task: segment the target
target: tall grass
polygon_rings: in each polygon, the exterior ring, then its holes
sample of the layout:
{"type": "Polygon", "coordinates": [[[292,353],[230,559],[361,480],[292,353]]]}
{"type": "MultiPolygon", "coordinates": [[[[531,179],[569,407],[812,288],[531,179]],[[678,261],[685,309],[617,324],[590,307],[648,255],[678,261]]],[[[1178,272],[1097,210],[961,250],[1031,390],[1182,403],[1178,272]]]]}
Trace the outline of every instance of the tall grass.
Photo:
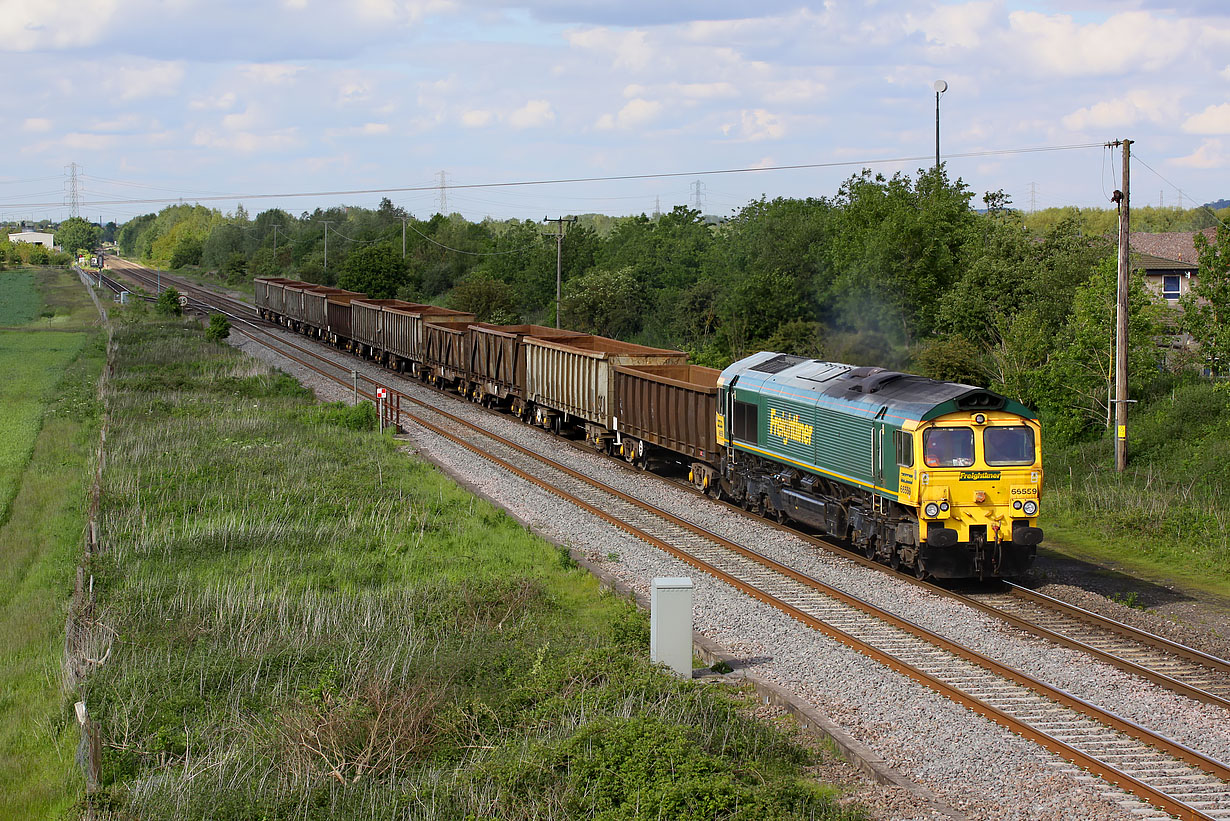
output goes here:
{"type": "Polygon", "coordinates": [[[1230,594],[1230,393],[1204,382],[1185,382],[1165,396],[1134,410],[1130,430],[1129,468],[1123,475],[1115,472],[1110,438],[1052,451],[1047,458],[1046,514],[1086,547],[1126,562],[1144,561],[1158,569],[1191,579],[1230,594]]]}
{"type": "Polygon", "coordinates": [[[800,777],[813,756],[778,732],[746,718],[738,699],[668,678],[645,664],[646,619],[504,514],[459,489],[430,466],[403,456],[391,439],[350,424],[349,414],[316,410],[298,384],[221,346],[208,345],[190,323],[133,324],[116,333],[118,352],[106,402],[113,421],[106,453],[101,554],[92,569],[101,591],[96,653],[108,659],[84,685],[91,711],[105,726],[104,786],[94,809],[143,818],[374,818],[518,817],[837,818],[857,817],[800,777]],[[688,790],[672,789],[673,773],[687,771],[688,790]],[[628,739],[628,745],[603,745],[606,736],[628,739]]]}

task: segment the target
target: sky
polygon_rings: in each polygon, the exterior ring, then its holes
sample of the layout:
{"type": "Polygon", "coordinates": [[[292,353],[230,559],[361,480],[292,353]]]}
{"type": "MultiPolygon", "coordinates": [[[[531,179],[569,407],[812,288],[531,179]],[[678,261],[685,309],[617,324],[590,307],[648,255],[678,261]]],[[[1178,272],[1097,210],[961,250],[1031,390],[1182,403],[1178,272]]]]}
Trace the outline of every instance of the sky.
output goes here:
{"type": "Polygon", "coordinates": [[[0,59],[6,80],[0,93],[0,220],[67,218],[74,163],[81,216],[121,222],[182,199],[232,211],[241,202],[250,214],[278,206],[294,214],[337,205],[375,207],[383,196],[422,219],[445,207],[470,219],[648,213],[683,205],[726,216],[758,197],[830,197],[863,166],[889,176],[934,164],[937,79],[949,84],[940,100],[941,156],[977,196],[1002,189],[1021,210],[1056,206],[1109,207],[1110,193],[1120,186],[1120,154],[1104,143],[1132,139],[1132,205],[1191,205],[1230,196],[1230,3],[1074,0],[1063,2],[732,2],[728,0],[530,0],[0,0],[0,59]]]}

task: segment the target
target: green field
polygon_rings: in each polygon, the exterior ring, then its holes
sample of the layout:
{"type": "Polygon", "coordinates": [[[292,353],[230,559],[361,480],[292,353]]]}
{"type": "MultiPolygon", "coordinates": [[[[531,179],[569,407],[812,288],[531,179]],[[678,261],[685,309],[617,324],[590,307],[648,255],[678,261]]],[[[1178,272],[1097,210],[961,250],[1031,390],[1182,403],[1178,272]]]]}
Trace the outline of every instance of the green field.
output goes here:
{"type": "Polygon", "coordinates": [[[569,557],[371,430],[354,430],[373,417],[315,404],[298,384],[224,346],[208,345],[195,322],[128,324],[117,331],[104,488],[102,554],[92,567],[110,632],[109,659],[85,684],[85,696],[106,735],[100,808],[143,819],[242,818],[857,818],[858,811],[836,806],[830,789],[808,782],[805,767],[818,756],[775,728],[747,717],[747,705],[732,693],[679,681],[647,665],[648,633],[645,615],[601,590],[569,557]]]}
{"type": "Polygon", "coordinates": [[[0,326],[15,326],[27,324],[38,315],[41,303],[35,284],[36,280],[34,272],[30,269],[0,271],[0,326]]]}
{"type": "Polygon", "coordinates": [[[78,733],[59,683],[65,620],[74,571],[81,554],[87,490],[97,440],[99,407],[93,393],[103,358],[101,335],[96,332],[66,332],[41,330],[50,319],[65,329],[89,327],[82,304],[95,311],[77,278],[62,271],[44,270],[0,273],[4,320],[13,326],[24,320],[31,330],[0,331],[0,425],[0,649],[0,818],[46,818],[69,813],[82,795],[82,778],[73,761],[78,733]]]}

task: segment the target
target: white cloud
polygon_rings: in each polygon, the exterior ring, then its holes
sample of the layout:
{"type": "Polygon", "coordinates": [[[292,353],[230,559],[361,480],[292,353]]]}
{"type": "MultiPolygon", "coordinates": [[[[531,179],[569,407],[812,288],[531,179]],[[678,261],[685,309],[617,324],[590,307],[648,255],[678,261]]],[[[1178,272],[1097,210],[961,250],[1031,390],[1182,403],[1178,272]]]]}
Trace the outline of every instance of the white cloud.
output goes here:
{"type": "Polygon", "coordinates": [[[109,66],[103,74],[103,87],[110,94],[122,101],[136,100],[151,97],[164,97],[176,95],[179,91],[185,74],[185,68],[183,62],[169,62],[149,60],[142,60],[127,65],[109,66]]]}
{"type": "Polygon", "coordinates": [[[52,120],[45,118],[26,118],[22,124],[22,130],[27,132],[36,133],[49,131],[52,127],[52,120]]]}
{"type": "Polygon", "coordinates": [[[362,102],[370,98],[371,94],[371,87],[369,83],[362,81],[348,81],[341,84],[338,89],[338,101],[341,103],[355,103],[362,102]]]}
{"type": "Polygon", "coordinates": [[[989,2],[971,2],[962,5],[940,6],[927,15],[917,16],[910,14],[905,15],[905,27],[908,32],[921,32],[929,43],[942,49],[974,49],[981,45],[992,31],[997,4],[989,2]]]}
{"type": "Polygon", "coordinates": [[[508,117],[508,123],[515,128],[520,129],[543,126],[555,120],[555,114],[549,102],[545,100],[530,100],[523,107],[512,112],[508,117]]]}
{"type": "Polygon", "coordinates": [[[628,102],[616,115],[606,114],[601,117],[596,124],[599,129],[607,130],[615,128],[624,129],[630,129],[645,125],[655,119],[664,107],[661,102],[636,98],[628,102]]]}
{"type": "Polygon", "coordinates": [[[211,97],[202,97],[192,100],[189,104],[189,108],[195,110],[225,110],[234,106],[237,101],[237,95],[233,92],[228,91],[211,97]]]}
{"type": "Polygon", "coordinates": [[[297,76],[304,71],[304,66],[278,63],[251,63],[239,67],[238,72],[242,78],[250,82],[268,85],[284,85],[290,82],[297,76]]]}
{"type": "Polygon", "coordinates": [[[248,132],[237,132],[223,135],[207,129],[198,130],[193,137],[193,145],[214,149],[239,151],[245,153],[264,151],[283,150],[295,147],[301,143],[296,127],[263,134],[248,132]]]}
{"type": "Polygon", "coordinates": [[[467,111],[462,114],[461,119],[462,124],[467,127],[474,128],[487,126],[491,122],[493,118],[492,112],[488,110],[480,110],[476,109],[467,111]]]}
{"type": "Polygon", "coordinates": [[[1122,97],[1104,101],[1082,108],[1063,117],[1062,122],[1065,127],[1077,131],[1124,127],[1142,122],[1163,123],[1173,121],[1178,115],[1178,102],[1173,92],[1133,91],[1122,97]]]}
{"type": "Polygon", "coordinates": [[[785,127],[780,118],[764,109],[755,109],[740,111],[740,120],[737,127],[732,122],[722,126],[722,133],[727,136],[735,135],[741,139],[749,141],[755,141],[781,138],[785,133],[785,127]]]}
{"type": "Polygon", "coordinates": [[[68,49],[85,47],[98,43],[117,10],[118,0],[40,0],[40,2],[4,2],[0,12],[0,51],[28,52],[49,49],[68,49]]]}
{"type": "Polygon", "coordinates": [[[1102,75],[1132,71],[1155,71],[1179,60],[1186,54],[1201,32],[1194,20],[1176,20],[1155,16],[1145,11],[1130,11],[1111,16],[1103,22],[1078,25],[1070,15],[1047,15],[1038,12],[1016,11],[1009,15],[1009,38],[1035,71],[1068,76],[1102,75]]]}
{"type": "Polygon", "coordinates": [[[118,138],[114,135],[106,135],[83,133],[68,133],[60,141],[65,148],[91,151],[109,149],[118,145],[118,138]]]}
{"type": "Polygon", "coordinates": [[[1183,130],[1190,133],[1203,134],[1230,134],[1230,103],[1225,103],[1218,105],[1210,105],[1202,112],[1188,118],[1183,124],[1183,130]]]}
{"type": "Polygon", "coordinates": [[[564,36],[573,47],[609,54],[614,67],[638,71],[648,68],[654,59],[654,51],[648,41],[647,33],[643,31],[635,31],[618,32],[604,27],[569,31],[564,36]]]}
{"type": "Polygon", "coordinates": [[[327,129],[324,134],[328,137],[350,137],[383,136],[391,133],[391,126],[386,123],[369,122],[358,126],[327,129]]]}
{"type": "Polygon", "coordinates": [[[1188,156],[1168,160],[1169,164],[1184,167],[1199,169],[1224,168],[1230,161],[1230,157],[1227,157],[1222,141],[1218,139],[1206,139],[1198,149],[1188,156]]]}

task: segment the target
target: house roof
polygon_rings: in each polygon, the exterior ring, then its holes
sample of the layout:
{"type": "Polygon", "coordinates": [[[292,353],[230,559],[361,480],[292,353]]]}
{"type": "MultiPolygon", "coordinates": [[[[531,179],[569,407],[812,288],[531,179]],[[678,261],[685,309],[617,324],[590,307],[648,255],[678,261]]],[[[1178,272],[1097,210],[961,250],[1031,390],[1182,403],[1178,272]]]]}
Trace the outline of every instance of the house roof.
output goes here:
{"type": "MultiPolygon", "coordinates": [[[[1196,232],[1166,232],[1158,233],[1132,232],[1129,236],[1129,246],[1135,252],[1161,259],[1195,264],[1198,258],[1193,237],[1196,232]]],[[[1215,229],[1211,227],[1200,231],[1211,243],[1215,242],[1215,229]]]]}
{"type": "Polygon", "coordinates": [[[1194,257],[1189,261],[1183,261],[1168,259],[1144,253],[1132,252],[1133,268],[1148,273],[1167,271],[1179,271],[1196,270],[1197,263],[1194,257]]]}

